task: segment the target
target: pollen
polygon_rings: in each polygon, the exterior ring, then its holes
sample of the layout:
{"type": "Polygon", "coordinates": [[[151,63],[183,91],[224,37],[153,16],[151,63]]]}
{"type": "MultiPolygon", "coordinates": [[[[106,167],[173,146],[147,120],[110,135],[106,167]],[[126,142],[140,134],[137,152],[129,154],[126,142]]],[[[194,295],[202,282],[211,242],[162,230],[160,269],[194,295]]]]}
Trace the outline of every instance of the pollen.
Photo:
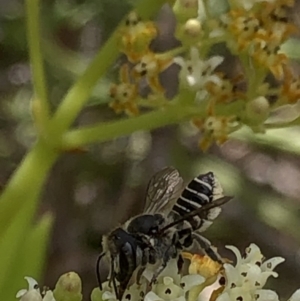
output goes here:
{"type": "Polygon", "coordinates": [[[205,278],[207,279],[212,277],[218,275],[222,268],[221,264],[211,259],[209,256],[205,255],[193,254],[186,252],[182,252],[181,254],[183,258],[190,260],[189,270],[189,274],[199,274],[205,278]]]}

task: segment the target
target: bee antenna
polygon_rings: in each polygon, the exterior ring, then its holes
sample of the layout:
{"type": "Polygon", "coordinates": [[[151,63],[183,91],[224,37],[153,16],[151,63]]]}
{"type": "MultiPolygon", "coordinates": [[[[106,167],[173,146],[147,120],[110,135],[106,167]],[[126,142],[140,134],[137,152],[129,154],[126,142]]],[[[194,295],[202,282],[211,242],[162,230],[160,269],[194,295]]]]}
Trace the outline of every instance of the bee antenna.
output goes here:
{"type": "Polygon", "coordinates": [[[213,208],[218,207],[226,203],[232,199],[234,197],[229,196],[225,196],[223,197],[218,199],[210,203],[204,205],[196,210],[193,211],[189,213],[169,224],[160,230],[160,233],[162,233],[166,230],[184,221],[189,218],[194,217],[194,216],[199,214],[202,212],[209,210],[213,208]]]}
{"type": "Polygon", "coordinates": [[[110,283],[112,282],[116,297],[117,300],[121,301],[123,293],[119,290],[118,290],[116,282],[114,266],[114,258],[115,257],[111,256],[111,268],[110,279],[110,283]]]}
{"type": "Polygon", "coordinates": [[[103,252],[98,256],[98,257],[96,265],[96,273],[97,277],[98,285],[100,289],[101,291],[102,289],[102,285],[100,273],[100,264],[101,260],[104,256],[107,253],[103,252]]]}

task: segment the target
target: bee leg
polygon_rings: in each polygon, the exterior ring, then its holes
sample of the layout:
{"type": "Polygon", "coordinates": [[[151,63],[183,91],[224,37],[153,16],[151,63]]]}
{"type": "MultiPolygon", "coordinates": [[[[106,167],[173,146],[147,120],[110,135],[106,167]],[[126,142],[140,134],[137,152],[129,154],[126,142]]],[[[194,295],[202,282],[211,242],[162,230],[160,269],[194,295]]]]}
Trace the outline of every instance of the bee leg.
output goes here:
{"type": "Polygon", "coordinates": [[[211,244],[210,241],[199,234],[197,233],[192,233],[192,236],[194,240],[198,243],[203,250],[211,259],[220,263],[223,264],[223,262],[221,257],[211,244]]]}
{"type": "Polygon", "coordinates": [[[110,272],[109,285],[111,288],[111,283],[113,284],[113,288],[117,299],[120,301],[121,301],[124,290],[122,293],[121,288],[120,286],[118,290],[118,288],[116,282],[116,275],[114,267],[114,258],[115,257],[111,256],[111,263],[110,272]]]}
{"type": "Polygon", "coordinates": [[[178,233],[179,237],[185,237],[183,242],[182,245],[179,241],[180,247],[182,250],[182,247],[188,248],[189,247],[193,244],[192,229],[190,228],[183,228],[185,229],[181,229],[178,233]]]}
{"type": "Polygon", "coordinates": [[[180,273],[182,270],[184,262],[183,258],[181,254],[179,254],[177,262],[178,273],[180,273]]]}
{"type": "Polygon", "coordinates": [[[175,245],[174,247],[173,243],[166,251],[163,257],[162,263],[160,267],[155,271],[152,277],[150,284],[150,286],[154,283],[159,275],[165,268],[167,264],[171,258],[175,258],[177,254],[177,250],[175,245]]]}
{"type": "Polygon", "coordinates": [[[155,254],[155,250],[151,247],[147,247],[149,248],[145,248],[145,249],[143,252],[141,264],[141,266],[137,273],[136,279],[138,285],[140,285],[140,280],[142,275],[145,270],[148,263],[151,264],[155,264],[156,262],[155,254]]]}
{"type": "Polygon", "coordinates": [[[146,268],[146,266],[142,266],[142,268],[141,266],[137,273],[136,280],[137,285],[141,285],[140,281],[141,279],[141,277],[146,268]]]}

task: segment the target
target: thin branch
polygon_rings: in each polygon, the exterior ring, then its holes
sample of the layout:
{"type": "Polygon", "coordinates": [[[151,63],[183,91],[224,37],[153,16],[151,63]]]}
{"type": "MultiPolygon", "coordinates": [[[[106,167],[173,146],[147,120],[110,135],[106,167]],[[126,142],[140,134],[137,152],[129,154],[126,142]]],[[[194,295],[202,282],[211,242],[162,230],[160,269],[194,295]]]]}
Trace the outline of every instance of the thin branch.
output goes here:
{"type": "Polygon", "coordinates": [[[30,59],[32,68],[33,78],[33,82],[36,96],[34,101],[33,108],[34,115],[36,119],[37,125],[39,129],[44,130],[49,119],[50,115],[46,84],[41,47],[40,30],[41,26],[39,21],[39,0],[26,0],[27,30],[27,38],[28,42],[30,59]]]}

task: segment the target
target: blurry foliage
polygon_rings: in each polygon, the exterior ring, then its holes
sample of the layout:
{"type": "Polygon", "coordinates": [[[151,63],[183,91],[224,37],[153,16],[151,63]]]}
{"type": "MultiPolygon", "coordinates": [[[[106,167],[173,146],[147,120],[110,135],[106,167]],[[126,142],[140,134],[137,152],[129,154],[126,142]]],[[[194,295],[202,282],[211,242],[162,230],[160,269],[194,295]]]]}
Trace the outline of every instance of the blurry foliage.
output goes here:
{"type": "MultiPolygon", "coordinates": [[[[15,217],[9,227],[1,222],[1,218],[6,219],[12,214],[11,208],[0,210],[0,298],[7,301],[14,300],[14,294],[22,285],[24,276],[29,275],[38,278],[42,275],[43,254],[52,221],[52,212],[55,217],[53,233],[44,272],[46,284],[53,285],[60,274],[69,270],[77,270],[88,285],[83,289],[87,296],[96,283],[94,272],[94,262],[100,250],[101,235],[130,216],[139,212],[143,206],[145,186],[151,175],[158,169],[166,165],[175,165],[187,180],[202,171],[213,170],[224,184],[225,190],[236,197],[206,235],[220,248],[226,244],[234,244],[240,247],[256,242],[271,255],[280,254],[287,258],[286,269],[281,275],[279,291],[286,294],[296,287],[300,275],[299,192],[300,171],[299,156],[299,129],[274,130],[265,136],[235,133],[236,140],[229,142],[221,149],[213,148],[208,157],[198,152],[196,134],[186,130],[187,124],[148,132],[141,132],[122,138],[89,147],[85,153],[64,155],[56,164],[47,183],[35,225],[29,223],[32,212],[28,209],[26,201],[15,208],[20,218],[15,217]],[[280,180],[281,190],[277,189],[280,180]],[[292,279],[285,275],[294,275],[292,279]],[[285,168],[276,169],[278,165],[285,168]]],[[[83,71],[91,59],[135,1],[105,0],[72,1],[62,0],[43,1],[42,15],[43,33],[42,46],[44,50],[50,99],[54,107],[60,98],[83,71]]],[[[0,0],[0,7],[0,127],[0,162],[1,166],[0,183],[3,188],[26,151],[33,143],[36,136],[29,107],[32,91],[29,67],[25,27],[25,10],[23,0],[0,0]]],[[[108,120],[112,115],[106,104],[109,81],[117,74],[114,66],[107,77],[99,81],[87,107],[76,123],[86,124],[96,120],[108,120]]],[[[172,16],[166,7],[160,15],[160,26],[166,26],[172,16]]],[[[167,79],[167,85],[173,86],[167,79]]]]}

